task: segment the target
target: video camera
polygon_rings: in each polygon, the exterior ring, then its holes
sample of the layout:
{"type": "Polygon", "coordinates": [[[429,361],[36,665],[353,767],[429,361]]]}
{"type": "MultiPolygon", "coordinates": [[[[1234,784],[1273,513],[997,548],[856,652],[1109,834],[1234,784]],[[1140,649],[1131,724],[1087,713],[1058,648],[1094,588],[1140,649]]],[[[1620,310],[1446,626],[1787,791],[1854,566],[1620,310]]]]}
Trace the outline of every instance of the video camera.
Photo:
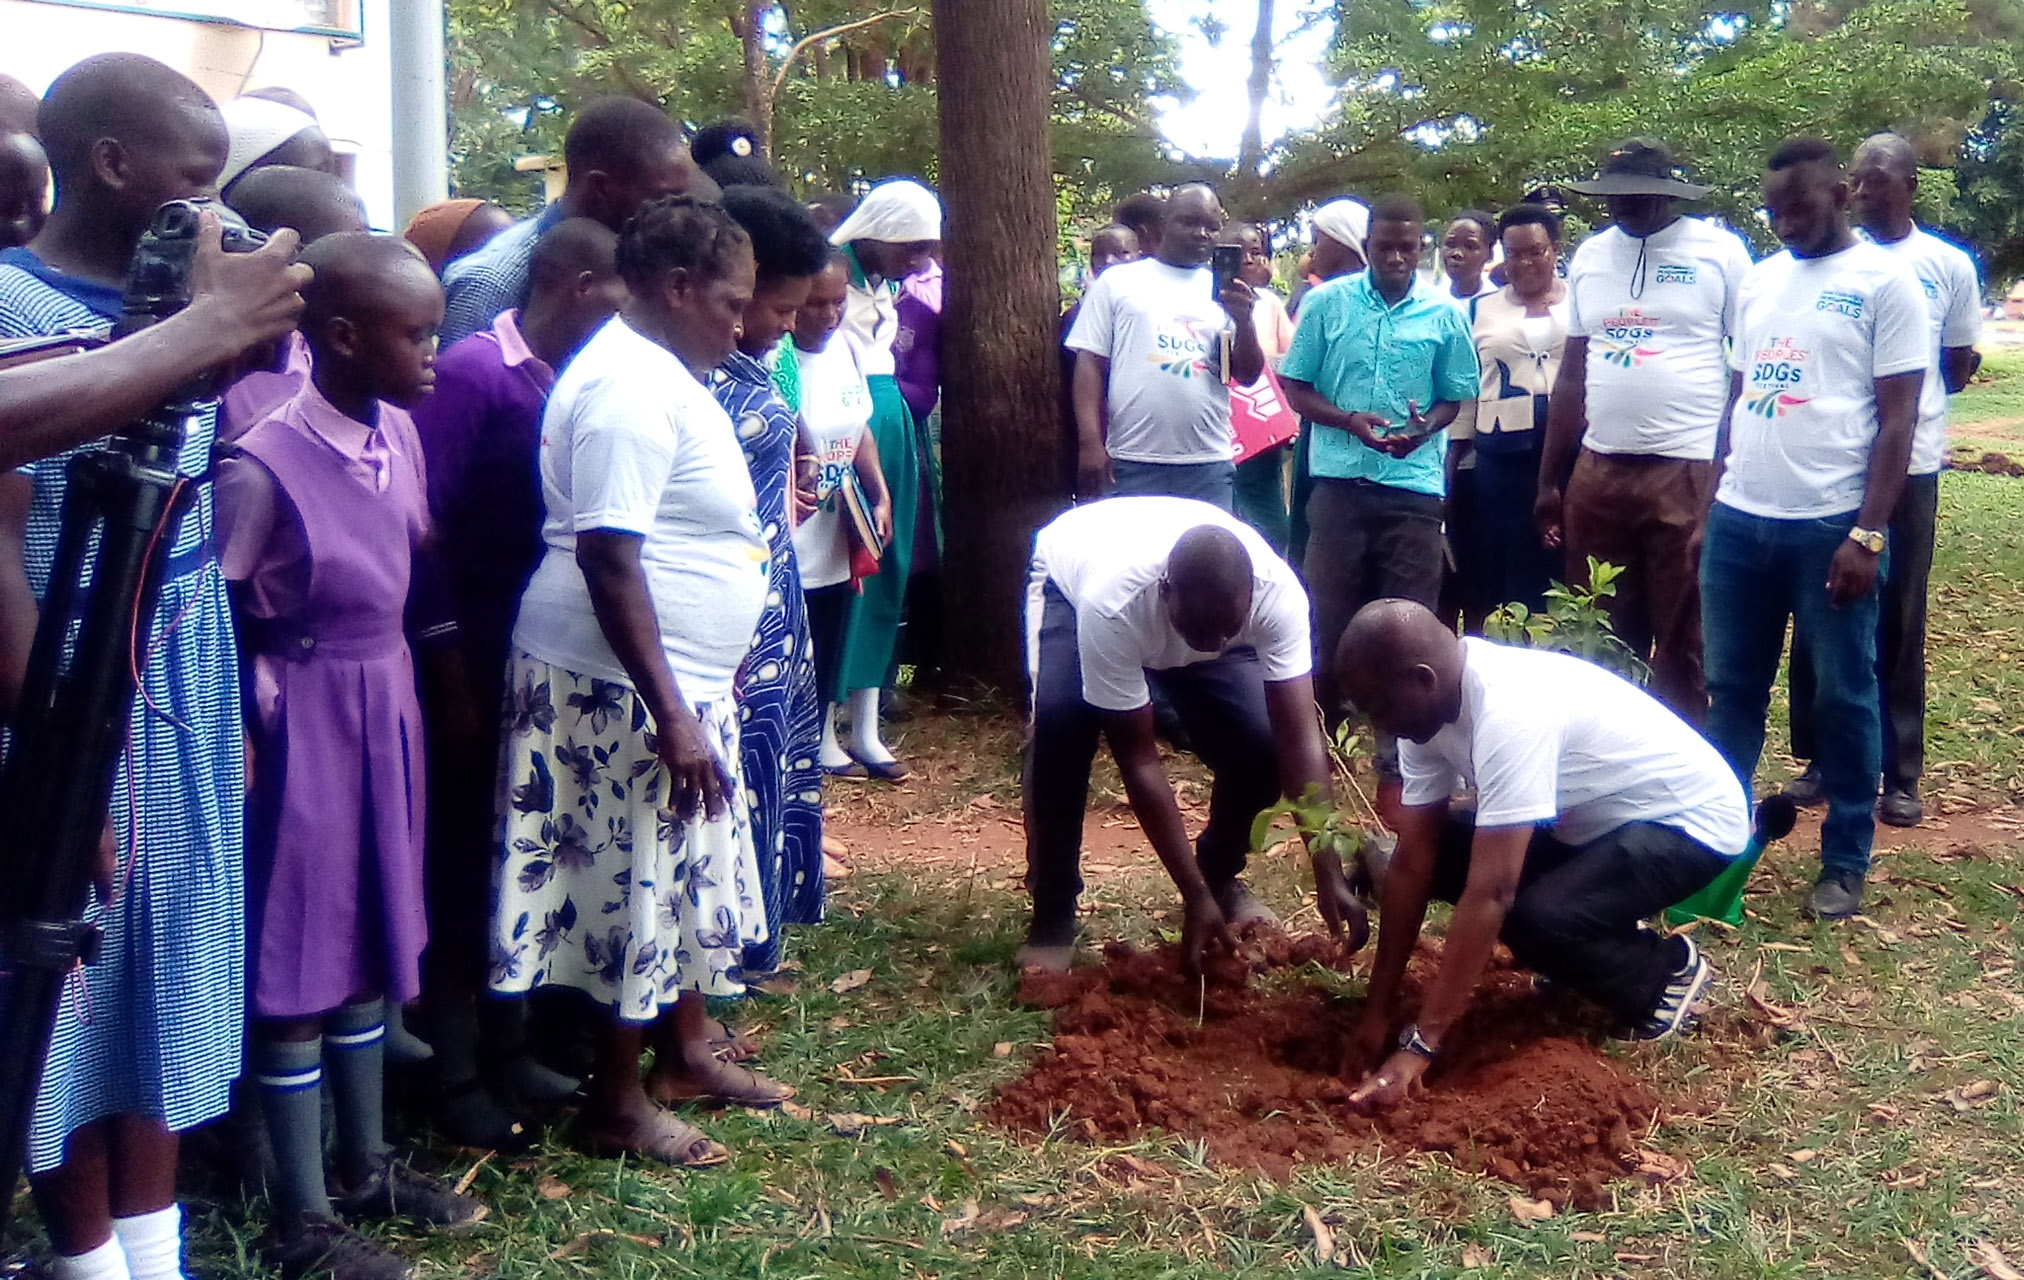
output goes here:
{"type": "MultiPolygon", "coordinates": [[[[68,460],[60,529],[0,781],[0,879],[10,890],[0,901],[0,997],[0,1063],[0,1227],[11,1205],[63,984],[74,965],[95,960],[100,933],[84,916],[120,752],[127,737],[139,666],[153,630],[164,552],[201,484],[176,467],[191,425],[214,407],[220,375],[199,371],[157,408],[68,460]]],[[[46,343],[50,356],[129,336],[172,316],[189,304],[201,216],[208,208],[223,222],[226,252],[252,252],[268,240],[226,207],[207,200],[178,200],[158,208],[129,265],[121,315],[109,331],[70,333],[46,343]]]]}
{"type": "Polygon", "coordinates": [[[211,212],[223,223],[221,246],[227,253],[250,253],[267,244],[269,236],[248,226],[236,212],[212,199],[202,198],[169,202],[160,207],[138,245],[127,272],[122,315],[110,334],[115,341],[170,317],[188,305],[201,214],[211,212]]]}
{"type": "Polygon", "coordinates": [[[211,211],[222,223],[221,246],[226,253],[251,253],[267,243],[269,236],[247,225],[234,210],[207,197],[169,202],[158,209],[129,262],[120,317],[110,326],[80,328],[38,337],[0,340],[0,369],[95,348],[145,329],[183,310],[189,303],[201,213],[211,211]]]}

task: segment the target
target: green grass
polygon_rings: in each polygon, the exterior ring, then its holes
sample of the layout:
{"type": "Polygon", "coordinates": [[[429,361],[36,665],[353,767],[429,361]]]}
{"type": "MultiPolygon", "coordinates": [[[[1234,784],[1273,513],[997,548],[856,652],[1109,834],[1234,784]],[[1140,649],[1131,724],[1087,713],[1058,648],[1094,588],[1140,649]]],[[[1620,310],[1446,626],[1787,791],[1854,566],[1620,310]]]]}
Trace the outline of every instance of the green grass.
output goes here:
{"type": "Polygon", "coordinates": [[[1985,352],[1982,368],[1970,386],[1952,399],[1950,410],[1950,443],[1952,450],[1976,457],[1987,451],[2024,454],[2024,348],[1995,348],[1985,352]]]}
{"type": "MultiPolygon", "coordinates": [[[[1303,1170],[1285,1184],[1204,1164],[1198,1147],[1156,1134],[1129,1148],[1095,1148],[1059,1136],[1043,1143],[991,1129],[976,1112],[1048,1035],[1045,1016],[1016,1005],[1008,969],[1023,906],[996,875],[947,884],[923,875],[858,876],[837,888],[830,923],[794,935],[797,989],[739,1012],[765,1041],[767,1070],[798,1087],[812,1118],[730,1112],[698,1120],[736,1153],[729,1168],[688,1174],[578,1156],[559,1140],[534,1157],[483,1163],[473,1184],[494,1212],[473,1234],[452,1238],[396,1237],[429,1276],[637,1280],[743,1278],[1273,1277],[1315,1269],[1317,1251],[1303,1212],[1314,1209],[1335,1237],[1341,1274],[1354,1277],[1692,1277],[1702,1279],[1977,1277],[1968,1249],[1986,1240],[2024,1264],[2024,945],[2024,837],[2002,829],[1972,852],[1905,850],[1880,858],[1868,921],[1818,927],[1797,918],[1816,852],[1806,845],[1775,849],[1753,881],[1744,927],[1706,938],[1723,978],[1705,1034],[1675,1049],[1623,1055],[1671,1104],[1650,1145],[1691,1164],[1687,1177],[1660,1186],[1626,1179],[1612,1209],[1523,1225],[1511,1215],[1508,1187],[1411,1153],[1303,1170]],[[1797,1017],[1781,1032],[1752,1017],[1745,989],[1761,971],[1760,995],[1797,1017]],[[842,1137],[824,1117],[850,1112],[893,1120],[842,1137]],[[1995,1081],[1995,1096],[1959,1110],[1947,1095],[1977,1081],[1995,1081]],[[1134,1179],[1109,1158],[1125,1152],[1167,1172],[1134,1179]],[[829,983],[857,968],[875,973],[868,986],[838,995],[829,983]],[[850,1085],[845,1075],[910,1077],[891,1086],[850,1085]],[[975,1200],[975,1226],[947,1228],[975,1200]]],[[[1953,472],[1944,477],[1933,620],[1932,788],[1941,803],[1985,807],[2024,799],[2024,481],[1953,472]]],[[[1004,791],[1009,726],[934,717],[906,729],[952,808],[969,791],[1004,791]]],[[[1171,897],[1146,856],[1143,871],[1092,885],[1090,934],[1147,940],[1171,921],[1171,897]]],[[[262,1274],[248,1256],[259,1206],[193,1205],[195,1274],[222,1279],[262,1274]]],[[[1282,858],[1259,870],[1260,893],[1285,912],[1300,907],[1301,879],[1282,858]]],[[[472,1167],[471,1154],[436,1150],[454,1176],[472,1167]]],[[[35,1243],[31,1214],[11,1241],[35,1243]]]]}
{"type": "MultiPolygon", "coordinates": [[[[998,891],[961,896],[894,878],[841,892],[833,921],[796,937],[800,990],[749,1011],[765,1028],[769,1068],[799,1085],[815,1119],[728,1113],[702,1121],[739,1154],[731,1168],[687,1175],[576,1156],[566,1149],[480,1170],[474,1186],[494,1207],[490,1221],[465,1238],[404,1241],[436,1273],[530,1277],[1192,1277],[1277,1275],[1311,1266],[1315,1252],[1302,1210],[1312,1206],[1331,1228],[1353,1277],[1461,1276],[1464,1250],[1484,1250],[1490,1276],[1900,1277],[1913,1274],[1902,1241],[1921,1246],[1946,1275],[1966,1275],[1964,1249],[1977,1239],[2024,1247],[2024,1183],[2018,1180],[2024,1015],[2013,972],[2024,960],[2013,932],[2015,859],[1890,858],[1870,926],[1810,927],[1794,914],[1811,854],[1782,851],[1757,879],[1745,928],[1709,944],[1724,973],[1722,1004],[1742,1008],[1742,986],[1760,963],[1770,998],[1799,1012],[1803,1024],[1779,1039],[1735,1013],[1718,1018],[1700,1042],[1625,1058],[1684,1107],[1651,1144],[1693,1164],[1690,1177],[1663,1187],[1627,1181],[1613,1210],[1521,1225],[1511,1217],[1508,1188],[1415,1155],[1305,1170],[1285,1185],[1203,1164],[1187,1143],[1152,1137],[1134,1147],[1096,1149],[1063,1138],[1038,1145],[985,1127],[973,1111],[1046,1034],[1043,1017],[1014,1005],[1007,971],[1019,903],[998,891]],[[1122,1150],[1167,1168],[1172,1177],[1123,1181],[1100,1162],[1122,1150]],[[1993,1102],[1957,1113],[1943,1095],[1983,1078],[2002,1086],[1993,1102]],[[895,1119],[842,1138],[822,1118],[830,1111],[895,1119]],[[876,971],[868,987],[836,996],[830,980],[859,967],[876,971]],[[972,1198],[990,1230],[943,1231],[972,1198]],[[914,1077],[897,1087],[850,1087],[843,1073],[914,1077]]],[[[248,1274],[226,1214],[201,1214],[199,1265],[207,1276],[248,1274]]],[[[1147,937],[1153,924],[1139,906],[1099,910],[1091,932],[1147,937]]],[[[1265,893],[1287,909],[1300,888],[1283,861],[1263,875],[1265,893]]],[[[1110,885],[1112,901],[1158,890],[1110,885]]]]}

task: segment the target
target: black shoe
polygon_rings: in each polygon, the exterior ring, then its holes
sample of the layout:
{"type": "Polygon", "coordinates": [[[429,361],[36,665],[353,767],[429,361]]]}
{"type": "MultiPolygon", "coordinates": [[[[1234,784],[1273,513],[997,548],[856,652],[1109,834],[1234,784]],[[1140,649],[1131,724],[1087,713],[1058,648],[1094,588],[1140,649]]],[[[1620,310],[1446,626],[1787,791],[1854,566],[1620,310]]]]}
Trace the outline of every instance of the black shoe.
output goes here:
{"type": "Polygon", "coordinates": [[[1808,896],[1805,906],[1805,912],[1818,920],[1839,920],[1854,916],[1862,911],[1865,876],[1854,872],[1824,871],[1808,896]]]}
{"type": "Polygon", "coordinates": [[[1780,793],[1801,807],[1810,808],[1820,806],[1826,802],[1823,779],[1817,766],[1809,765],[1800,775],[1789,782],[1780,793]]]}
{"type": "Polygon", "coordinates": [[[404,1162],[382,1157],[381,1163],[359,1186],[334,1201],[338,1211],[348,1217],[366,1219],[396,1219],[422,1228],[454,1229],[472,1226],[487,1216],[488,1208],[474,1197],[457,1193],[441,1180],[416,1171],[404,1162]]]}
{"type": "Polygon", "coordinates": [[[307,1277],[327,1277],[331,1280],[409,1280],[413,1270],[408,1260],[353,1231],[334,1219],[318,1216],[303,1216],[263,1240],[258,1249],[264,1261],[290,1280],[302,1280],[307,1277]]]}
{"type": "Polygon", "coordinates": [[[541,1137],[541,1126],[513,1115],[479,1079],[443,1085],[441,1110],[438,1125],[443,1135],[457,1145],[510,1155],[523,1153],[537,1145],[541,1137]]]}
{"type": "Polygon", "coordinates": [[[1633,1032],[1634,1039],[1648,1041],[1672,1039],[1687,1034],[1698,1024],[1703,1003],[1713,980],[1713,969],[1688,935],[1677,935],[1686,945],[1686,959],[1670,978],[1653,1010],[1633,1032]]]}
{"type": "Polygon", "coordinates": [[[1234,931],[1247,924],[1257,923],[1273,928],[1280,927],[1280,918],[1268,907],[1256,899],[1240,878],[1210,884],[1210,890],[1230,929],[1234,931]]]}
{"type": "Polygon", "coordinates": [[[1877,819],[1887,825],[1900,828],[1917,827],[1923,819],[1923,807],[1913,786],[1888,788],[1878,803],[1876,811],[1877,819]]]}

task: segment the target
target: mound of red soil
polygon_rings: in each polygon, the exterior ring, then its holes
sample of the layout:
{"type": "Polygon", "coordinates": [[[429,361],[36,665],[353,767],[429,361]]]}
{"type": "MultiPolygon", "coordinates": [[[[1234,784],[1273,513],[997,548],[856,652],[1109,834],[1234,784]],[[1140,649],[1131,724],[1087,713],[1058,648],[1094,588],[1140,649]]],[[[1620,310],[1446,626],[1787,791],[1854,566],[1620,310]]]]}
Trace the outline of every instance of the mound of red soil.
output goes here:
{"type": "Polygon", "coordinates": [[[1268,936],[1248,943],[1249,958],[1214,961],[1206,985],[1182,976],[1171,948],[1151,954],[1114,942],[1100,965],[1057,977],[1028,976],[1021,1000],[1054,1010],[1054,1046],[989,1106],[988,1118],[1009,1128],[1046,1133],[1063,1121],[1069,1134],[1090,1141],[1132,1138],[1151,1128],[1203,1140],[1213,1160],[1284,1176],[1295,1162],[1333,1160],[1384,1145],[1447,1153],[1463,1169],[1490,1173],[1545,1199],[1589,1209],[1605,1202],[1604,1184],[1635,1167],[1636,1135],[1658,1115],[1659,1099],[1590,1041],[1594,1026],[1581,1012],[1533,993],[1528,975],[1503,970],[1488,976],[1419,1097],[1378,1117],[1361,1116],[1346,1105],[1352,1082],[1338,1074],[1362,1003],[1289,981],[1260,990],[1256,977],[1311,962],[1346,969],[1348,961],[1328,939],[1268,936]]]}

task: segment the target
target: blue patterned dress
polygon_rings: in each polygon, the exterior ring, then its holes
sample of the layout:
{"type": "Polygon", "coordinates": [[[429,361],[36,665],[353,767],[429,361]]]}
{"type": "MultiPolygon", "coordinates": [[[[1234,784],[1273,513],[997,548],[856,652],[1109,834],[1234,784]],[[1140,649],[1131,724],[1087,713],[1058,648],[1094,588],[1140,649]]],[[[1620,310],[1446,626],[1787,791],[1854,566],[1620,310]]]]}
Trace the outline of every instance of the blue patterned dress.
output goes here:
{"type": "Polygon", "coordinates": [[[824,907],[821,774],[818,763],[823,713],[816,691],[815,668],[788,509],[797,421],[776,393],[768,367],[749,355],[735,352],[719,369],[711,387],[735,425],[757,491],[759,516],[773,554],[769,592],[741,684],[740,711],[744,769],[769,927],[769,941],[746,951],[745,968],[756,975],[779,965],[786,924],[820,923],[824,907]]]}
{"type": "MultiPolygon", "coordinates": [[[[91,907],[105,934],[100,961],[76,972],[66,987],[36,1104],[28,1166],[38,1173],[62,1163],[67,1135],[84,1124],[123,1112],[155,1116],[178,1132],[225,1113],[240,1065],[244,1006],[243,763],[237,656],[226,587],[212,543],[213,497],[206,483],[169,543],[154,630],[110,804],[120,854],[114,898],[91,907]]],[[[116,290],[56,273],[23,249],[0,254],[0,337],[28,336],[104,324],[120,309],[116,290]]],[[[24,467],[34,486],[24,555],[29,583],[39,599],[46,592],[59,528],[69,454],[24,467]]],[[[195,424],[178,461],[182,474],[199,477],[209,471],[215,413],[195,424]]]]}

